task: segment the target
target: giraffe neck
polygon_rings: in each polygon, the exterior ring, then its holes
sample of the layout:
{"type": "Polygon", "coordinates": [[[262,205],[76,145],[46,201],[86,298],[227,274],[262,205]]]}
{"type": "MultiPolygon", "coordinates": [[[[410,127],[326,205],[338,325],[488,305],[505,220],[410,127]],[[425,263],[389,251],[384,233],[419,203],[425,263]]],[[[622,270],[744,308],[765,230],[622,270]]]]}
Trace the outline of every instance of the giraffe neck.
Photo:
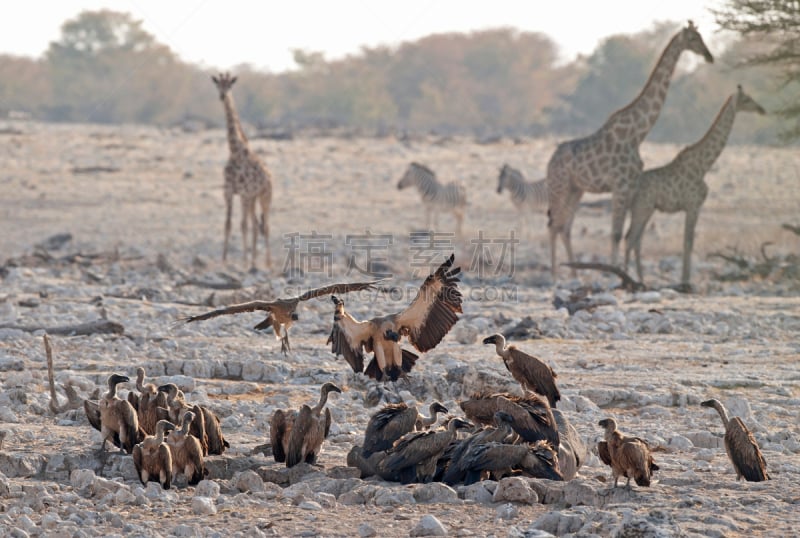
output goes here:
{"type": "Polygon", "coordinates": [[[643,141],[655,124],[660,114],[677,62],[684,48],[678,34],[671,39],[650,75],[643,89],[633,101],[625,107],[612,114],[605,126],[607,129],[624,128],[624,139],[634,141],[638,146],[643,141]]]}
{"type": "Polygon", "coordinates": [[[231,93],[226,93],[223,99],[223,104],[225,109],[227,129],[227,137],[231,154],[236,154],[244,150],[247,146],[247,140],[242,130],[238,114],[231,93]]]}
{"type": "Polygon", "coordinates": [[[697,161],[699,169],[705,172],[710,169],[721,153],[726,145],[735,120],[736,112],[736,107],[734,101],[734,96],[730,96],[722,107],[710,128],[700,140],[689,146],[682,152],[685,158],[691,158],[697,161]]]}

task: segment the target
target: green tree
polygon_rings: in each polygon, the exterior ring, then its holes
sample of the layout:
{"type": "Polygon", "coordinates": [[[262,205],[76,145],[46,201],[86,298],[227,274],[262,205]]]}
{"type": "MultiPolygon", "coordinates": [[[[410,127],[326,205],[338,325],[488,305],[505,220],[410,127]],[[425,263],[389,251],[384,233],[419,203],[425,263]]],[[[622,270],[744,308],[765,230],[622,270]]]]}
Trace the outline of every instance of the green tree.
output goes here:
{"type": "Polygon", "coordinates": [[[742,36],[757,37],[765,46],[763,50],[755,53],[741,61],[740,65],[774,66],[780,69],[783,89],[789,91],[790,95],[786,102],[776,112],[793,123],[781,133],[786,140],[800,138],[800,0],[728,0],[720,9],[713,11],[717,22],[722,28],[733,31],[742,36]]]}

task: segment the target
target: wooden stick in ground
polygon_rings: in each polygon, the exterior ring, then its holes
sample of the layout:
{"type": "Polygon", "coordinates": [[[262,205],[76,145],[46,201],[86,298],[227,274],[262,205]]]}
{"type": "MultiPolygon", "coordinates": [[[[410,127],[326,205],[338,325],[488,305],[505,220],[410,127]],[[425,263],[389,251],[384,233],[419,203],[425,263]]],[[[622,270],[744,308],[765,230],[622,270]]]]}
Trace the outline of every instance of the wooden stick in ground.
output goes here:
{"type": "Polygon", "coordinates": [[[59,405],[55,385],[53,360],[52,353],[52,349],[48,335],[44,333],[43,338],[47,361],[49,389],[51,398],[49,404],[50,410],[56,415],[72,409],[76,409],[82,406],[82,400],[74,388],[70,385],[65,386],[64,389],[68,397],[68,401],[63,405],[59,405]]]}

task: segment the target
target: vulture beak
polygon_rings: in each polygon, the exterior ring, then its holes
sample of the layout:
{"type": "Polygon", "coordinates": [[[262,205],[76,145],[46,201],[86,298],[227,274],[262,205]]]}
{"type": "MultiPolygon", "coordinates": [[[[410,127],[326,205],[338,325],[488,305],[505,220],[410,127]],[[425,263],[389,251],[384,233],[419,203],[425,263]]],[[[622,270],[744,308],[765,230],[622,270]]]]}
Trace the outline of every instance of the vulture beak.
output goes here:
{"type": "Polygon", "coordinates": [[[169,386],[167,385],[162,385],[157,388],[158,392],[163,392],[168,393],[169,391],[169,386]]]}
{"type": "Polygon", "coordinates": [[[395,342],[399,342],[400,340],[400,334],[396,332],[391,330],[387,330],[384,335],[386,339],[395,342]]]}
{"type": "Polygon", "coordinates": [[[438,402],[433,404],[433,409],[440,413],[449,413],[448,409],[438,402]]]}
{"type": "Polygon", "coordinates": [[[293,321],[297,321],[299,318],[298,314],[295,312],[294,311],[291,315],[291,320],[293,321]]]}
{"type": "Polygon", "coordinates": [[[485,338],[484,337],[483,344],[495,344],[496,342],[496,337],[497,336],[493,335],[485,338]]]}

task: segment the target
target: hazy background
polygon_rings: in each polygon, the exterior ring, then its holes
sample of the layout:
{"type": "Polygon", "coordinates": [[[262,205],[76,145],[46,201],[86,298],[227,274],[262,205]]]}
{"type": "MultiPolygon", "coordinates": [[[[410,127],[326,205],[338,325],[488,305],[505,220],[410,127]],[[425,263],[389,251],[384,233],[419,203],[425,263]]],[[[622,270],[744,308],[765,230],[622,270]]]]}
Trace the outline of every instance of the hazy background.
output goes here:
{"type": "MultiPolygon", "coordinates": [[[[710,10],[717,2],[562,2],[558,3],[415,1],[400,3],[346,1],[333,3],[302,1],[284,5],[216,1],[167,3],[146,0],[109,2],[78,0],[55,3],[30,2],[15,8],[14,16],[0,20],[0,116],[62,122],[139,123],[196,128],[221,125],[224,121],[209,74],[228,69],[240,76],[234,94],[241,114],[250,131],[270,136],[289,136],[296,131],[312,129],[364,135],[425,132],[474,135],[485,139],[500,135],[581,135],[597,129],[612,111],[630,101],[638,93],[670,37],[690,18],[695,21],[717,61],[710,66],[685,53],[673,80],[663,113],[649,140],[685,143],[700,138],[738,82],[767,109],[784,107],[790,98],[776,73],[766,69],[732,69],[740,59],[769,45],[719,32],[710,10]]],[[[730,142],[775,143],[780,119],[741,116],[730,142]]]]}

